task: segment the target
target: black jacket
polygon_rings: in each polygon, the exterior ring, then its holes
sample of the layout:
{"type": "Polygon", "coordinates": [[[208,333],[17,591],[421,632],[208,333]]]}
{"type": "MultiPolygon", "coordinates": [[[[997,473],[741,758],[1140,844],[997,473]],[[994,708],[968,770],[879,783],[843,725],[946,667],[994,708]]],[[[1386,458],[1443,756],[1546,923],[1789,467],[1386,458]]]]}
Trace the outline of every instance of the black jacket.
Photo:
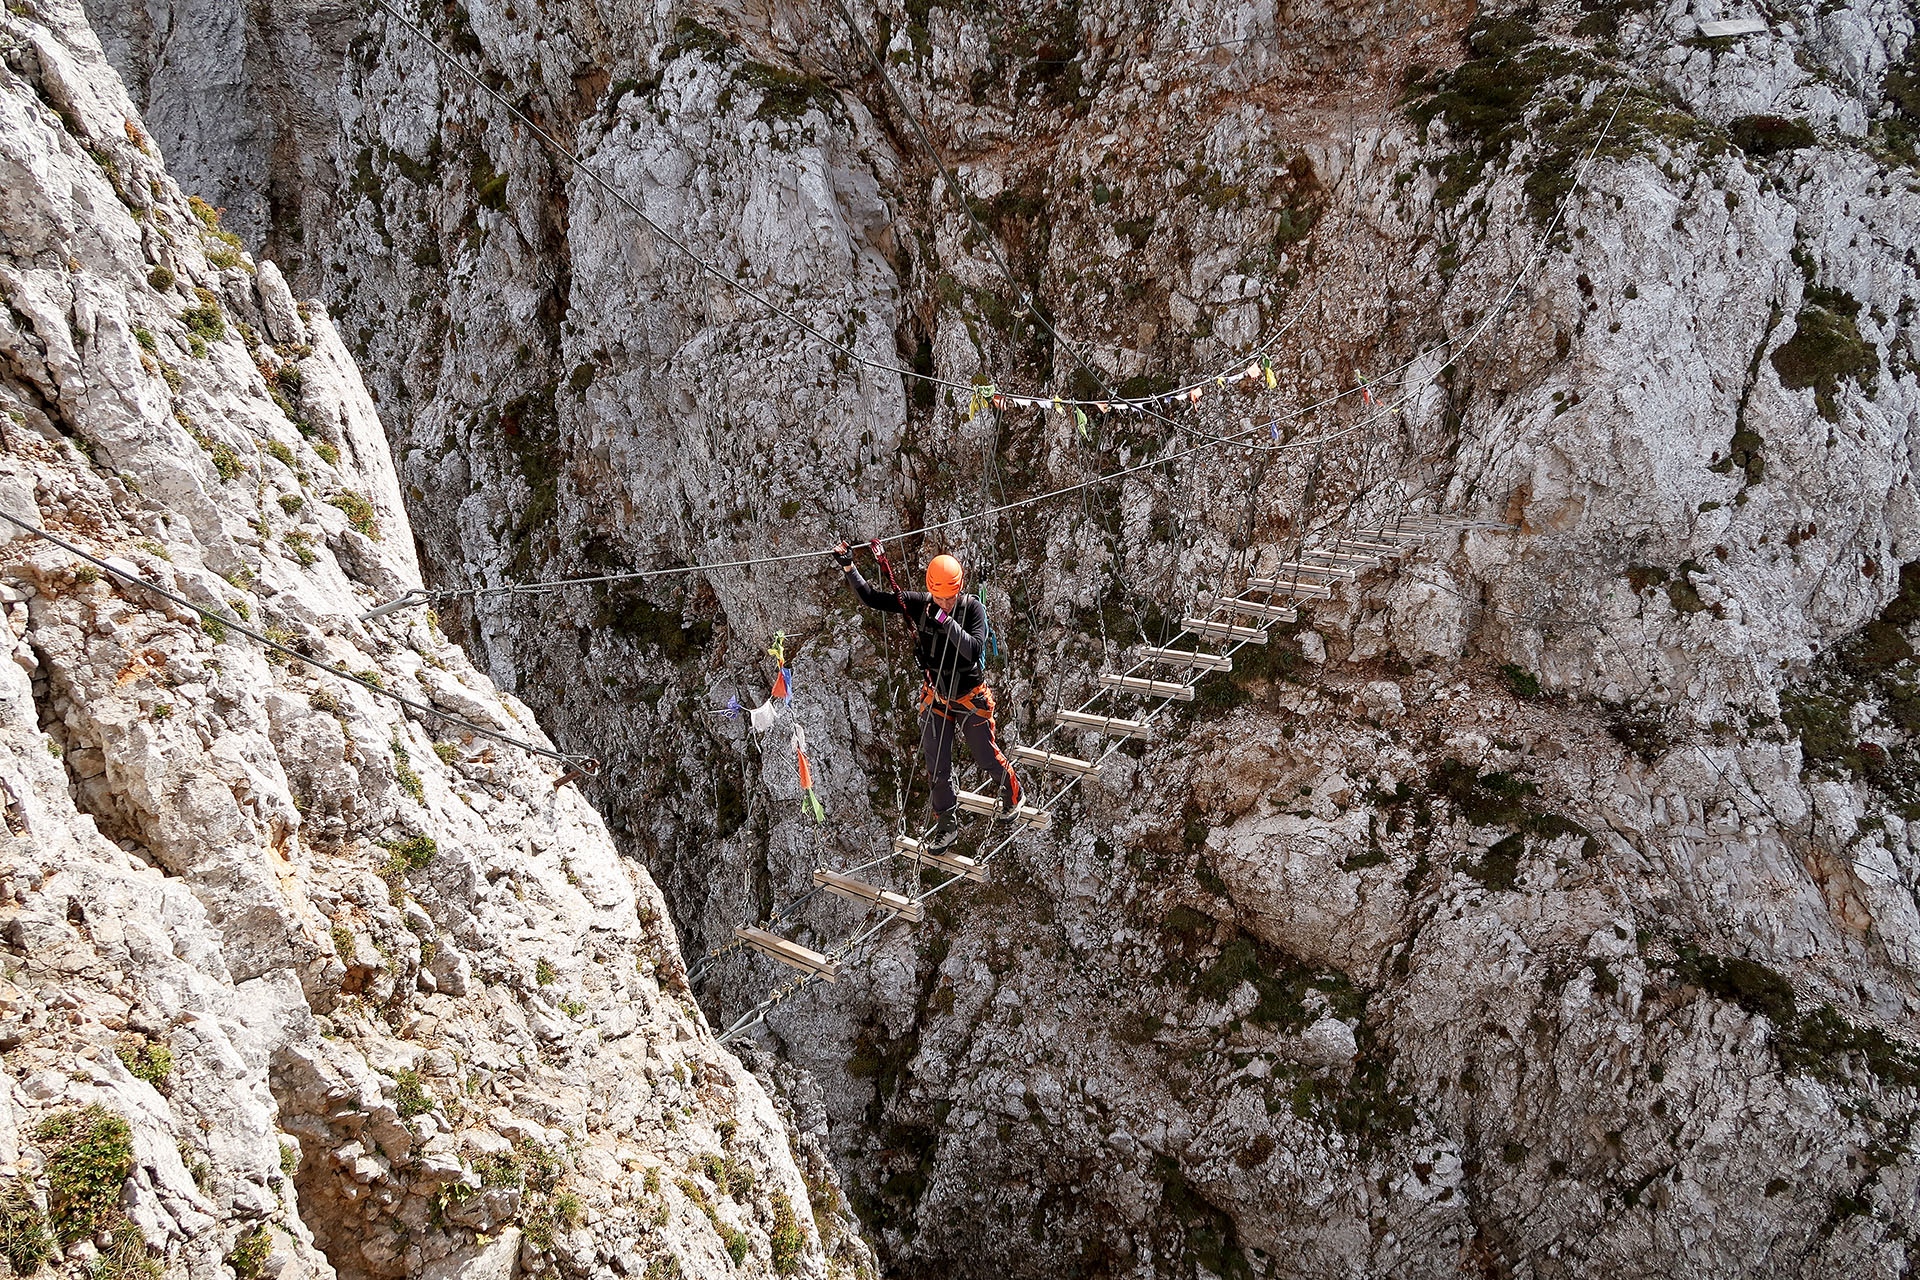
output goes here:
{"type": "Polygon", "coordinates": [[[945,623],[938,622],[932,596],[924,592],[879,590],[866,582],[856,567],[846,574],[861,602],[868,607],[905,616],[915,629],[915,657],[937,692],[946,698],[962,698],[985,681],[984,661],[987,644],[987,620],[984,607],[976,597],[961,594],[945,623]]]}

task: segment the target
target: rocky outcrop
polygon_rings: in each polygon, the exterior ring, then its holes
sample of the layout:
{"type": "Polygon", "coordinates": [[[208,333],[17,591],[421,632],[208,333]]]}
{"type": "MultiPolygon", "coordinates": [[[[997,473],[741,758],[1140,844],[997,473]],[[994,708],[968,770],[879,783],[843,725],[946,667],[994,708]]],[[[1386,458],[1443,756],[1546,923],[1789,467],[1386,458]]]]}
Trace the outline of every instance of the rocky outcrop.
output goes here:
{"type": "MultiPolygon", "coordinates": [[[[1762,37],[1704,37],[1693,6],[1589,3],[1552,9],[1215,4],[1164,17],[1127,4],[883,8],[860,16],[1011,263],[1007,281],[830,14],[729,6],[658,13],[461,6],[430,15],[432,33],[676,236],[859,351],[954,379],[1092,395],[1092,379],[1017,306],[1027,291],[1112,383],[1146,391],[1272,338],[1280,391],[1250,404],[1217,394],[1175,426],[986,412],[837,359],[693,269],[399,25],[376,16],[323,96],[333,122],[268,171],[354,174],[266,231],[305,245],[304,286],[335,304],[379,394],[435,586],[462,587],[790,551],[917,525],[974,565],[1010,650],[995,678],[1017,740],[1167,616],[1358,495],[1491,516],[1516,528],[1441,540],[1403,572],[1355,584],[1205,690],[1190,731],[1113,763],[1080,809],[836,984],[781,1005],[769,1028],[794,1113],[827,1137],[889,1262],[906,1274],[1900,1274],[1913,1246],[1917,883],[1913,749],[1916,349],[1913,18],[1879,0],[1773,9],[1762,37]],[[1350,388],[1365,375],[1399,412],[1319,453],[1202,453],[1175,471],[976,526],[941,522],[1138,459],[1180,430],[1222,430],[1350,388]]],[[[679,931],[698,952],[808,889],[815,862],[867,858],[914,798],[900,651],[805,564],[460,603],[448,625],[571,746],[608,761],[592,799],[663,883],[679,931]],[[797,699],[831,826],[802,814],[791,764],[706,713],[763,680],[761,653],[779,630],[798,638],[797,699]]],[[[768,965],[728,956],[701,990],[727,1016],[767,989],[768,965]]],[[[246,39],[286,42],[326,11],[288,2],[246,39]]],[[[249,83],[275,116],[311,86],[266,69],[249,83]]],[[[1351,398],[1292,425],[1308,438],[1360,423],[1351,398]]],[[[853,920],[823,906],[802,936],[830,944],[853,920]]]]}
{"type": "Polygon", "coordinates": [[[8,833],[0,856],[1,1024],[9,1083],[0,1128],[6,1179],[0,1248],[19,1275],[45,1256],[66,1275],[400,1276],[828,1274],[861,1263],[863,1247],[842,1221],[833,1177],[751,1074],[716,1044],[695,1004],[659,894],[554,763],[511,743],[551,750],[530,710],[479,675],[424,611],[361,622],[361,612],[421,582],[408,519],[376,410],[325,310],[295,300],[272,263],[248,257],[212,206],[179,192],[76,8],[47,3],[0,17],[0,156],[8,175],[0,223],[1,510],[103,558],[107,571],[9,524],[0,553],[11,660],[0,665],[0,781],[8,833]],[[439,711],[405,711],[388,692],[439,711]]]}

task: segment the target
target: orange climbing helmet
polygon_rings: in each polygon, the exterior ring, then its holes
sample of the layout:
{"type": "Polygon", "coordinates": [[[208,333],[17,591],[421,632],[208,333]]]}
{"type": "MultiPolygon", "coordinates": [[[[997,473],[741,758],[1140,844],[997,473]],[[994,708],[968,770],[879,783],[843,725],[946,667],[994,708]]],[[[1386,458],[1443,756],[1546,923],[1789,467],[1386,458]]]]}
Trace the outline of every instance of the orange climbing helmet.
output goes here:
{"type": "Polygon", "coordinates": [[[930,561],[926,570],[926,586],[929,593],[935,596],[957,595],[964,587],[964,573],[960,562],[952,556],[942,554],[930,561]]]}

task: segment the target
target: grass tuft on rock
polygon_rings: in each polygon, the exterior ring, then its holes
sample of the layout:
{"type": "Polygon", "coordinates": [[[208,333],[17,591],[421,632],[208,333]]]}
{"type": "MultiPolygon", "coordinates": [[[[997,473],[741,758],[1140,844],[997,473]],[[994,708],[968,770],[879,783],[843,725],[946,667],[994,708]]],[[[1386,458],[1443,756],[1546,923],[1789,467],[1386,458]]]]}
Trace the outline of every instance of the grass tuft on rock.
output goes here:
{"type": "Polygon", "coordinates": [[[50,1220],[56,1239],[64,1246],[92,1236],[118,1204],[123,1186],[134,1168],[130,1126],[124,1118],[95,1103],[87,1108],[57,1112],[38,1123],[31,1136],[46,1149],[46,1170],[50,1195],[50,1220]]]}

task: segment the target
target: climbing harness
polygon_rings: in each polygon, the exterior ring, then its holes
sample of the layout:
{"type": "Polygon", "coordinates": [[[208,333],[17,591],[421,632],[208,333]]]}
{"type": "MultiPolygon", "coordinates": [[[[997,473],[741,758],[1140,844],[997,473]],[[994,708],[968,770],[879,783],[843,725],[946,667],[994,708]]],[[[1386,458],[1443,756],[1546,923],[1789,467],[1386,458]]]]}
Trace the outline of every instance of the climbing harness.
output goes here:
{"type": "Polygon", "coordinates": [[[983,682],[961,697],[952,698],[939,694],[930,681],[922,685],[920,705],[923,714],[931,713],[951,722],[962,722],[968,717],[981,717],[991,719],[995,713],[995,703],[990,687],[983,682]],[[984,706],[977,702],[978,698],[984,698],[984,706]]]}

